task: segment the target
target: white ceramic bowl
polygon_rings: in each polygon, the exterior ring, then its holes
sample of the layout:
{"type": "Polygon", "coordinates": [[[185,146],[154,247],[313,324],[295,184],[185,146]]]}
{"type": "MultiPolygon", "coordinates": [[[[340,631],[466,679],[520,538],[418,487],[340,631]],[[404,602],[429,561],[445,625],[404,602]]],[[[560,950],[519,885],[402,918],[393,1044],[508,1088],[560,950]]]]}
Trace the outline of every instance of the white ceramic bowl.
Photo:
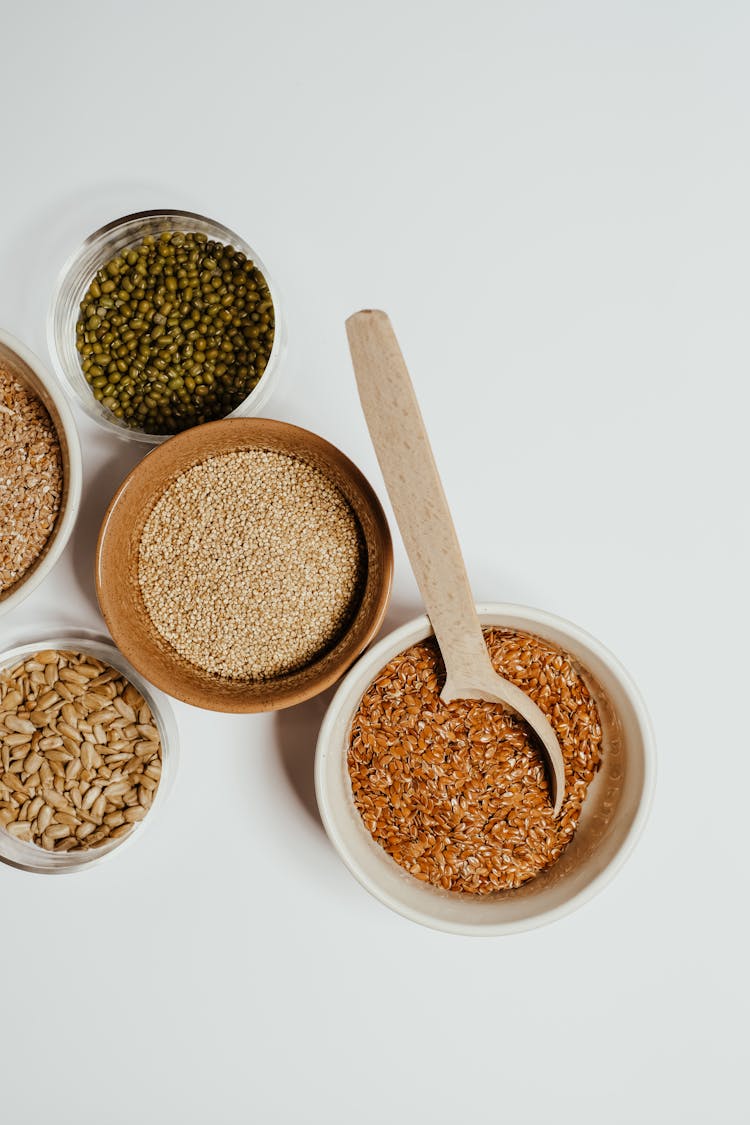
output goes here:
{"type": "Polygon", "coordinates": [[[62,874],[89,868],[141,838],[148,825],[158,816],[173,782],[177,767],[178,751],[178,737],[175,719],[168,698],[146,682],[106,637],[87,630],[66,630],[46,635],[28,629],[17,637],[13,644],[0,653],[0,670],[9,668],[41,649],[58,649],[80,651],[108,664],[122,673],[141,693],[151,709],[155,724],[160,733],[162,750],[162,775],[151,807],[143,820],[135,824],[131,832],[117,839],[106,841],[100,846],[78,851],[62,852],[49,852],[34,843],[17,839],[0,827],[0,861],[27,871],[46,874],[62,874]]]}
{"type": "Polygon", "coordinates": [[[509,626],[548,639],[573,656],[597,703],[603,727],[602,765],[589,789],[576,834],[557,863],[520,888],[485,896],[474,896],[437,889],[410,876],[371,838],[354,804],[346,762],[350,724],[365,691],[380,669],[395,655],[433,633],[425,615],[392,632],[361,657],[342,682],[326,713],[319,735],[315,765],[316,796],[326,832],[347,867],[360,883],[384,904],[411,920],[436,929],[459,934],[498,935],[515,933],[549,923],[573,911],[596,894],[616,873],[634,846],[647,818],[655,779],[655,752],[652,728],[640,694],[624,668],[604,646],[575,625],[544,611],[511,605],[490,603],[476,606],[483,625],[509,626]]]}
{"type": "Polygon", "coordinates": [[[47,338],[54,369],[66,390],[92,419],[119,437],[151,444],[164,442],[172,435],[150,433],[128,426],[96,400],[82,370],[76,344],[76,329],[80,305],[96,272],[115,255],[138,244],[148,235],[157,235],[166,230],[199,233],[243,252],[262,273],[268,286],[274,308],[275,324],[274,341],[267,365],[256,387],[226,418],[257,416],[278,381],[281,359],[285,350],[286,335],[282,304],[277,285],[255,251],[240,235],[215,220],[187,211],[162,209],[134,213],[114,220],[90,235],[71,255],[61,271],[50,305],[47,324],[47,338]]]}
{"type": "Polygon", "coordinates": [[[39,397],[48,411],[55,426],[61,447],[63,471],[63,493],[60,510],[53,532],[39,557],[18,581],[0,596],[0,616],[14,609],[46,576],[58,560],[69,538],[78,514],[81,499],[82,467],[80,443],[73,415],[59,384],[36,356],[23,344],[7,332],[0,331],[0,364],[39,397]]]}

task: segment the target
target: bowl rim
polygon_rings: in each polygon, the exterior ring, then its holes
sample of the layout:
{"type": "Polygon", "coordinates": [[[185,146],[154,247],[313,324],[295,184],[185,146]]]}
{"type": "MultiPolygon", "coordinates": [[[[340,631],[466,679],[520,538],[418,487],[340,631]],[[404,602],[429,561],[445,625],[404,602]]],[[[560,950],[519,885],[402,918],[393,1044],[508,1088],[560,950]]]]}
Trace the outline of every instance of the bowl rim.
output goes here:
{"type": "Polygon", "coordinates": [[[53,540],[41,559],[26,578],[22,576],[15,590],[0,601],[0,617],[18,606],[47,576],[59,559],[66,546],[78,516],[81,501],[83,469],[80,439],[73,412],[57,380],[51,376],[49,369],[37,355],[19,339],[5,329],[0,329],[0,344],[15,354],[32,371],[54,403],[62,428],[68,455],[67,478],[67,496],[59,518],[59,524],[53,530],[53,540]]]}
{"type": "Polygon", "coordinates": [[[171,438],[170,442],[157,446],[130,471],[119,486],[105,512],[97,540],[94,562],[96,594],[102,616],[117,646],[143,677],[170,696],[188,704],[212,711],[234,714],[249,714],[281,709],[301,703],[323,692],[338,680],[367,647],[380,629],[388,607],[393,579],[393,545],[387,518],[377,495],[366,477],[344,452],[321,435],[288,422],[276,419],[251,417],[218,420],[191,428],[171,438]],[[382,581],[373,604],[371,620],[344,662],[335,662],[325,673],[313,676],[274,705],[220,706],[208,690],[199,687],[188,691],[178,691],[156,660],[145,657],[135,638],[123,634],[112,612],[111,582],[104,575],[103,558],[119,503],[135,479],[148,475],[156,460],[168,457],[167,450],[176,443],[200,443],[200,435],[209,429],[232,427],[255,428],[269,425],[277,427],[285,434],[303,441],[311,439],[339,462],[366,499],[382,542],[382,581]]]}
{"type": "Polygon", "coordinates": [[[319,732],[315,755],[314,776],[316,800],[325,831],[343,863],[363,888],[384,905],[409,920],[431,929],[462,936],[502,936],[521,933],[550,924],[572,913],[596,896],[615,876],[630,856],[647,823],[652,805],[656,779],[656,754],[653,724],[640,691],[631,676],[616,656],[596,638],[575,623],[548,611],[514,603],[478,602],[476,608],[479,616],[519,616],[540,626],[560,630],[596,655],[619,681],[632,706],[643,743],[644,777],[636,813],[621,846],[606,866],[583,888],[560,905],[527,919],[492,923],[473,923],[437,918],[425,910],[409,906],[397,900],[361,867],[349,850],[341,833],[329,797],[326,768],[328,752],[339,753],[333,744],[333,730],[341,713],[350,706],[356,683],[367,668],[374,674],[394,653],[433,634],[428,616],[424,614],[391,631],[363,654],[344,677],[328,707],[319,732]]]}
{"type": "Polygon", "coordinates": [[[275,324],[274,341],[267,365],[258,383],[234,410],[220,420],[255,415],[263,407],[276,387],[282,371],[287,339],[283,296],[275,279],[269,273],[264,261],[241,234],[217,219],[190,210],[169,208],[151,208],[122,215],[102,225],[81,240],[68,255],[58,273],[48,305],[46,321],[46,339],[54,374],[68,396],[76,402],[87,416],[108,432],[126,441],[135,441],[148,445],[159,445],[177,435],[149,433],[118,424],[93,407],[76,386],[57,347],[55,330],[56,314],[66,282],[80,254],[105,236],[130,222],[149,220],[161,217],[192,220],[213,226],[241,244],[239,248],[249,255],[264,277],[270,292],[274,310],[275,324]],[[238,413],[246,409],[252,399],[253,415],[238,413]]]}
{"type": "Polygon", "coordinates": [[[10,663],[44,647],[63,648],[80,647],[80,651],[92,653],[99,659],[107,661],[124,675],[142,694],[151,708],[161,736],[163,773],[152,805],[143,821],[136,824],[135,829],[120,840],[75,853],[66,861],[67,852],[59,855],[60,863],[52,867],[34,861],[41,849],[28,843],[29,852],[25,853],[26,841],[18,859],[1,853],[0,864],[36,875],[69,875],[88,871],[131,846],[153,822],[154,811],[160,811],[168,798],[178,770],[180,739],[178,726],[169,697],[147,681],[132,665],[109,637],[103,631],[67,624],[59,624],[39,629],[36,625],[27,625],[15,631],[11,640],[0,648],[0,671],[10,663]]]}

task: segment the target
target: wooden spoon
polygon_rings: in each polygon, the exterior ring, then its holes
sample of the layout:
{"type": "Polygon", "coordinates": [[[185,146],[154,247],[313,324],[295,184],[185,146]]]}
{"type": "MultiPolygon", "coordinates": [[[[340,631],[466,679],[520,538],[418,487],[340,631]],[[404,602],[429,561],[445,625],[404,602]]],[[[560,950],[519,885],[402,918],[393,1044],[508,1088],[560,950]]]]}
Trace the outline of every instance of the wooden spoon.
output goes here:
{"type": "Polygon", "coordinates": [[[507,706],[519,714],[539,737],[549,758],[555,816],[559,813],[564,797],[564,760],[554,730],[541,710],[522,690],[499,675],[492,666],[473,599],[461,551],[411,380],[388,316],[383,311],[365,310],[353,314],[345,323],[362,406],[402,537],[446,667],[446,682],[440,697],[447,703],[455,699],[478,699],[507,706]]]}

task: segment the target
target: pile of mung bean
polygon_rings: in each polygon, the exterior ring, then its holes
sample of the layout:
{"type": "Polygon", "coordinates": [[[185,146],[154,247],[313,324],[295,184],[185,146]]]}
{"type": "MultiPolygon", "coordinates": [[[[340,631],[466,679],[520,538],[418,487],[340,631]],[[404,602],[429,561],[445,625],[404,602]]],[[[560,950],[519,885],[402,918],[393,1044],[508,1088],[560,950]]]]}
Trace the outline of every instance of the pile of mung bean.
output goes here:
{"type": "Polygon", "coordinates": [[[117,254],[96,272],[80,305],[76,341],[84,375],[98,401],[131,428],[157,434],[169,434],[228,415],[248,396],[260,379],[270,358],[274,337],[274,307],[263,273],[241,251],[198,233],[166,232],[145,237],[140,243],[117,254]]]}

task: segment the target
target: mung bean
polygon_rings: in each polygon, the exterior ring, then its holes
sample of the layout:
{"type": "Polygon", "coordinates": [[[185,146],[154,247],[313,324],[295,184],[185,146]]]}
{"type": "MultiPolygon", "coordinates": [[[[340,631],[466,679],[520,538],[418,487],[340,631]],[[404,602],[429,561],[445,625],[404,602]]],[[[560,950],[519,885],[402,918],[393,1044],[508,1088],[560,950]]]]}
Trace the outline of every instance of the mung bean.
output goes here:
{"type": "Polygon", "coordinates": [[[243,252],[198,233],[168,232],[147,237],[113,257],[98,270],[81,302],[75,337],[83,371],[96,400],[129,427],[156,434],[169,434],[228,415],[248,396],[263,375],[272,350],[275,326],[273,305],[265,278],[243,252]]]}

